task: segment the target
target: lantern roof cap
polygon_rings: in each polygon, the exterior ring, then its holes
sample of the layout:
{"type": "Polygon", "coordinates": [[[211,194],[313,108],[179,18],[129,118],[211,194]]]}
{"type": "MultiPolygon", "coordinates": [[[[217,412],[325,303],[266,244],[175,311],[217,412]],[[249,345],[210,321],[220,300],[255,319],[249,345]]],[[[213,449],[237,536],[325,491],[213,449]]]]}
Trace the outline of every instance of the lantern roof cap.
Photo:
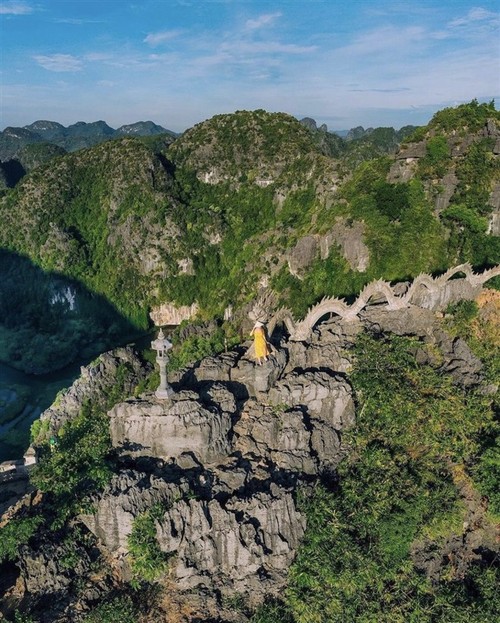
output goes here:
{"type": "Polygon", "coordinates": [[[154,350],[161,351],[169,350],[173,345],[165,336],[161,327],[156,339],[152,341],[151,345],[154,350]]]}

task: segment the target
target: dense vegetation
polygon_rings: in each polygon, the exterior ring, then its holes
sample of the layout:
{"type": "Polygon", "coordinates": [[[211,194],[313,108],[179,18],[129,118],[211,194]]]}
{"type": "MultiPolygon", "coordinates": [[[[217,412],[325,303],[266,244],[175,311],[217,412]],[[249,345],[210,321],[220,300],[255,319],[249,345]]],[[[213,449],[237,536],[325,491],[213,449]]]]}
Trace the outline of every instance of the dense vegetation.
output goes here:
{"type": "Polygon", "coordinates": [[[448,107],[436,113],[431,120],[427,127],[420,127],[407,137],[407,141],[418,141],[425,137],[428,132],[431,131],[438,134],[445,135],[451,132],[457,132],[463,136],[467,133],[472,133],[483,128],[489,119],[497,118],[498,114],[493,100],[487,103],[480,103],[475,99],[469,103],[453,107],[448,107]]]}
{"type": "Polygon", "coordinates": [[[181,304],[199,303],[202,318],[221,317],[229,303],[238,309],[257,295],[262,279],[270,281],[283,303],[299,314],[324,295],[352,296],[371,279],[405,280],[423,271],[436,272],[466,260],[478,267],[495,264],[500,256],[498,238],[487,233],[491,212],[490,193],[500,178],[499,158],[493,155],[491,139],[481,135],[486,121],[498,125],[499,114],[492,104],[472,103],[439,112],[420,135],[427,149],[410,181],[394,183],[387,181],[393,160],[388,155],[366,160],[374,144],[377,154],[386,153],[400,137],[384,127],[349,143],[349,150],[333,159],[323,141],[325,132],[309,129],[289,115],[242,111],[229,115],[219,115],[194,127],[172,143],[159,138],[117,140],[55,160],[37,169],[1,199],[0,212],[4,225],[0,234],[0,245],[23,254],[45,270],[55,270],[80,281],[91,291],[104,296],[136,327],[146,328],[150,306],[166,300],[181,304]],[[348,224],[364,223],[363,241],[369,249],[369,264],[362,273],[351,266],[338,246],[331,244],[327,259],[317,257],[299,278],[291,274],[286,261],[298,240],[305,235],[326,236],[339,219],[348,224]],[[446,209],[438,215],[434,205],[442,190],[442,179],[448,172],[454,172],[459,182],[446,209]],[[364,156],[359,158],[353,153],[355,143],[364,156]]]}
{"type": "MultiPolygon", "coordinates": [[[[416,364],[416,354],[426,347],[414,339],[393,337],[377,338],[363,334],[357,345],[357,363],[352,379],[359,400],[356,429],[349,435],[350,455],[340,466],[335,478],[327,477],[303,498],[302,507],[308,518],[306,538],[290,573],[290,581],[283,604],[270,604],[255,615],[254,623],[308,623],[375,622],[453,623],[494,621],[500,607],[497,588],[500,577],[500,566],[494,552],[483,546],[481,556],[449,547],[455,535],[462,535],[469,518],[488,499],[489,507],[482,526],[493,525],[500,513],[498,494],[498,405],[491,404],[491,398],[480,392],[462,390],[433,366],[416,364]]],[[[479,344],[489,363],[487,374],[498,372],[498,334],[494,342],[483,333],[482,340],[471,343],[474,348],[479,344]]],[[[477,333],[481,323],[461,305],[456,308],[452,329],[477,333]]]]}
{"type": "Polygon", "coordinates": [[[63,368],[73,361],[89,361],[102,352],[119,343],[129,339],[138,331],[118,313],[115,308],[102,297],[89,292],[79,283],[52,272],[44,272],[26,258],[0,250],[0,261],[2,276],[0,284],[0,360],[29,373],[40,374],[63,368]]]}

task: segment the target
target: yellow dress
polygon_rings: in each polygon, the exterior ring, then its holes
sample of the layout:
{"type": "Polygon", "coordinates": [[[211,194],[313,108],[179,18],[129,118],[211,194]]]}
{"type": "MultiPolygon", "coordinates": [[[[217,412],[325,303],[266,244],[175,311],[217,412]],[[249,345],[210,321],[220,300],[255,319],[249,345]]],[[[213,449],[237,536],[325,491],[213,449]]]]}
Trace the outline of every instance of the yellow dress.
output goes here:
{"type": "Polygon", "coordinates": [[[256,327],[253,331],[254,338],[255,354],[255,358],[262,358],[267,357],[270,353],[267,342],[265,336],[265,332],[263,327],[256,327]]]}

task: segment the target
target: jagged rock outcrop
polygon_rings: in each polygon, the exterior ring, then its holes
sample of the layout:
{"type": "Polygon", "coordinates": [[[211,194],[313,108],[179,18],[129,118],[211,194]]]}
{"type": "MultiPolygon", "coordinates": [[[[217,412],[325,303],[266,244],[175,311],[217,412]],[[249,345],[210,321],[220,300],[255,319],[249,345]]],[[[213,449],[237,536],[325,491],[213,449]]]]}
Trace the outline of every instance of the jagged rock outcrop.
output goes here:
{"type": "Polygon", "coordinates": [[[338,218],[337,221],[330,232],[321,237],[320,242],[321,259],[326,259],[329,255],[330,249],[333,244],[338,245],[344,258],[352,269],[363,273],[368,267],[370,259],[370,252],[364,241],[365,237],[365,226],[363,222],[356,221],[351,223],[342,218],[338,218]]]}
{"type": "Polygon", "coordinates": [[[150,456],[167,460],[180,458],[183,454],[192,454],[201,464],[209,464],[221,460],[230,452],[229,435],[231,427],[231,418],[237,409],[233,395],[222,387],[218,386],[205,394],[204,399],[210,404],[204,404],[204,400],[193,391],[182,391],[175,394],[168,401],[147,396],[121,403],[110,411],[110,428],[113,445],[134,457],[150,456]]]}
{"type": "Polygon", "coordinates": [[[223,594],[236,593],[244,592],[254,604],[260,603],[259,595],[270,590],[275,591],[277,583],[281,584],[305,529],[305,520],[297,510],[292,494],[276,485],[268,492],[258,492],[249,499],[234,497],[224,504],[215,499],[208,501],[183,500],[167,513],[158,528],[158,538],[161,549],[167,553],[175,553],[177,557],[175,572],[180,588],[191,589],[200,586],[219,589],[223,594]]]}
{"type": "MultiPolygon", "coordinates": [[[[446,140],[448,155],[455,163],[451,164],[445,173],[426,183],[426,189],[430,197],[434,198],[435,209],[438,214],[448,207],[458,185],[459,181],[456,172],[456,162],[465,156],[472,145],[486,138],[491,140],[491,154],[496,157],[500,152],[500,127],[494,119],[489,119],[481,130],[461,136],[455,130],[446,136],[446,140]],[[435,189],[439,188],[438,194],[435,189]]],[[[429,141],[436,136],[432,130],[424,141],[402,144],[396,152],[394,161],[387,176],[387,180],[392,183],[408,182],[415,176],[418,170],[419,161],[429,155],[428,151],[429,141]]],[[[498,185],[492,180],[493,186],[491,190],[489,205],[496,211],[495,190],[498,185]]],[[[490,232],[495,236],[499,233],[490,232]]]]}
{"type": "Polygon", "coordinates": [[[178,325],[185,320],[189,320],[195,316],[199,309],[198,305],[195,303],[189,306],[177,306],[168,302],[162,304],[151,311],[150,316],[156,326],[171,326],[178,325]]]}
{"type": "MultiPolygon", "coordinates": [[[[137,519],[154,507],[155,540],[160,551],[169,556],[169,581],[174,593],[196,605],[202,617],[180,621],[203,620],[246,621],[244,614],[220,619],[224,599],[241,598],[251,607],[259,605],[270,595],[278,595],[286,583],[287,572],[307,527],[297,499],[298,489],[307,490],[320,475],[330,474],[347,453],[342,434],[355,424],[355,403],[348,375],[353,362],[353,346],[361,331],[382,334],[412,335],[433,346],[429,349],[416,347],[415,360],[430,364],[450,375],[462,386],[478,385],[482,378],[481,364],[461,339],[453,339],[443,330],[436,312],[412,305],[396,310],[380,304],[363,307],[354,319],[333,316],[316,325],[304,341],[275,340],[273,354],[262,367],[249,360],[244,347],[206,358],[169,378],[176,395],[162,402],[149,392],[117,404],[108,412],[113,445],[118,455],[117,471],[103,492],[94,496],[92,513],[87,511],[79,517],[111,562],[115,576],[126,583],[133,577],[129,539],[137,519]]],[[[75,577],[58,567],[65,552],[46,542],[39,548],[27,548],[22,552],[21,574],[26,587],[38,598],[46,593],[41,580],[45,572],[53,589],[64,595],[66,612],[76,612],[69,595],[75,577]]],[[[70,417],[69,409],[86,396],[79,381],[69,392],[63,417],[70,417]]],[[[94,376],[94,390],[117,361],[111,354],[94,376]]],[[[88,574],[93,549],[82,552],[75,573],[88,574]]],[[[108,575],[87,599],[95,602],[109,587],[108,575]]],[[[424,568],[428,556],[424,543],[415,550],[415,561],[424,568]]],[[[60,426],[62,414],[54,407],[43,416],[60,426]]],[[[411,289],[407,283],[398,295],[411,289]]]]}
{"type": "Polygon", "coordinates": [[[144,379],[151,370],[151,366],[140,359],[132,347],[123,347],[101,354],[97,360],[86,367],[82,367],[80,376],[67,391],[61,393],[51,407],[44,412],[41,417],[43,436],[47,438],[58,431],[62,425],[79,414],[86,401],[91,401],[95,404],[105,403],[106,397],[112,389],[116,389],[117,377],[122,379],[120,390],[123,395],[131,395],[141,379],[144,379]]]}
{"type": "Polygon", "coordinates": [[[203,588],[209,597],[242,594],[252,604],[262,603],[267,594],[276,594],[286,581],[286,573],[305,530],[305,519],[296,504],[297,483],[306,483],[324,470],[335,466],[343,454],[341,431],[353,426],[354,406],[351,387],[343,376],[312,368],[304,372],[297,369],[285,374],[286,365],[294,367],[285,344],[281,344],[266,365],[257,366],[245,357],[243,349],[208,358],[171,381],[177,392],[172,400],[160,401],[149,394],[117,404],[109,413],[113,444],[129,468],[116,475],[95,504],[96,512],[81,518],[114,557],[124,561],[123,575],[127,577],[128,540],[135,518],[157,503],[166,510],[156,521],[157,538],[160,550],[174,555],[171,572],[178,590],[187,591],[203,588]],[[146,471],[139,471],[139,465],[148,466],[146,471]]]}
{"type": "Polygon", "coordinates": [[[294,247],[289,252],[287,257],[290,273],[298,278],[302,278],[310,265],[319,257],[323,260],[327,259],[333,246],[337,246],[342,256],[353,270],[363,272],[367,269],[370,259],[369,250],[364,241],[365,231],[365,226],[363,222],[357,221],[350,223],[345,218],[337,218],[336,223],[329,232],[323,235],[310,235],[300,238],[294,247]]]}
{"type": "Polygon", "coordinates": [[[187,494],[189,490],[189,483],[187,478],[182,478],[176,473],[172,483],[169,478],[159,478],[153,474],[135,470],[125,469],[114,477],[96,504],[96,513],[82,515],[82,519],[87,526],[100,540],[111,553],[119,555],[128,550],[128,538],[132,531],[133,522],[136,517],[156,504],[162,503],[168,506],[177,498],[187,494]]]}
{"type": "Polygon", "coordinates": [[[306,236],[299,239],[293,249],[289,252],[288,259],[288,265],[290,273],[296,277],[302,278],[303,273],[311,264],[316,258],[318,254],[318,241],[316,236],[306,236]]]}

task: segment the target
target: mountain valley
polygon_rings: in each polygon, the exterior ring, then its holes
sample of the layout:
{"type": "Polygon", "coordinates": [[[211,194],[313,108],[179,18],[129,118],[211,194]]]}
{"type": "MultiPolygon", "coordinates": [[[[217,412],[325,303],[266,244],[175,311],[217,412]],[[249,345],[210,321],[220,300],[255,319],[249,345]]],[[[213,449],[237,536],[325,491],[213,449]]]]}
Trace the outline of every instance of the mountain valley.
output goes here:
{"type": "Polygon", "coordinates": [[[81,363],[81,372],[32,426],[29,453],[5,465],[0,475],[0,618],[17,623],[145,623],[152,620],[185,623],[482,623],[495,619],[499,603],[498,382],[500,371],[500,114],[493,105],[474,102],[441,111],[424,127],[354,129],[343,139],[312,120],[259,110],[217,115],[177,135],[156,126],[132,124],[110,134],[105,123],[66,128],[54,122],[37,122],[22,129],[23,150],[42,153],[21,171],[1,165],[7,182],[0,195],[0,361],[28,374],[43,374],[81,363]],[[160,379],[149,340],[159,326],[168,327],[170,399],[154,394],[160,379]],[[266,325],[271,352],[267,362],[257,366],[249,333],[257,320],[266,325]],[[145,348],[129,345],[141,335],[148,339],[145,348]],[[64,143],[81,130],[81,143],[64,143]]]}

